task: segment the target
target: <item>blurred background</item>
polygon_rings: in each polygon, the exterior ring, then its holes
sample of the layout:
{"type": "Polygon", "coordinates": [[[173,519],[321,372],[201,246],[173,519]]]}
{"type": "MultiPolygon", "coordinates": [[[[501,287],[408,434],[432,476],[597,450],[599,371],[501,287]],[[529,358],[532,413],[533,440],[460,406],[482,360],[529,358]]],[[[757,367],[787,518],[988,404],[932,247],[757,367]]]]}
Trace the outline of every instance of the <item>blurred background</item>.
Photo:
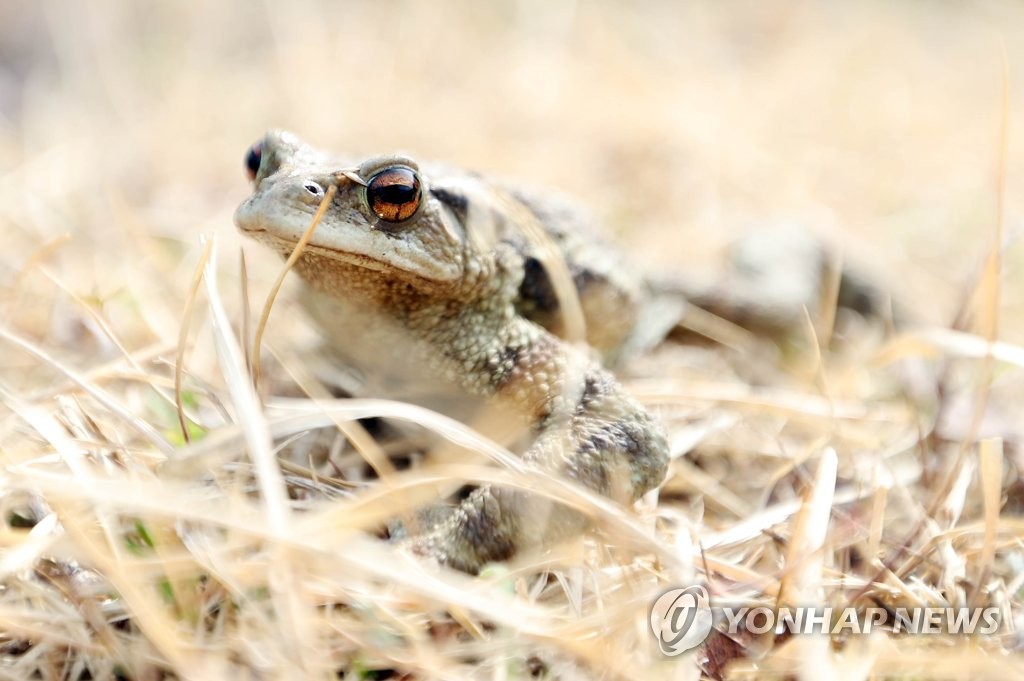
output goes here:
{"type": "MultiPolygon", "coordinates": [[[[649,271],[713,268],[726,244],[742,233],[796,222],[815,232],[892,293],[915,317],[948,326],[971,290],[1004,225],[1000,336],[1024,344],[1024,3],[1012,1],[610,0],[407,0],[217,0],[0,0],[0,335],[12,330],[104,389],[176,446],[183,443],[173,399],[175,353],[203,235],[217,235],[221,293],[234,323],[243,317],[239,250],[244,248],[252,306],[257,312],[282,263],[276,255],[236,234],[231,213],[251,191],[243,167],[245,152],[269,128],[289,128],[317,146],[358,155],[400,151],[561,190],[588,204],[633,260],[649,271]]],[[[770,501],[798,499],[818,452],[840,452],[840,479],[867,490],[901,481],[886,506],[884,542],[874,535],[881,506],[837,512],[826,558],[829,590],[854,589],[878,547],[908,559],[903,585],[917,600],[991,593],[1017,605],[1021,554],[1011,541],[985,563],[961,537],[983,525],[967,447],[979,434],[1008,434],[1007,514],[1021,509],[1020,415],[1024,385],[1016,371],[969,362],[959,374],[942,365],[942,383],[920,381],[934,398],[903,410],[902,386],[874,366],[871,346],[824,373],[811,352],[791,373],[804,379],[775,402],[737,399],[739,379],[698,382],[691,402],[652,397],[675,430],[674,448],[695,447],[678,461],[660,497],[668,519],[701,515],[707,497],[706,527],[726,530],[770,501]],[[823,418],[850,397],[866,398],[862,417],[823,418]],[[870,527],[873,549],[846,552],[870,527]],[[978,429],[987,401],[1003,409],[978,429]],[[934,421],[952,447],[935,439],[926,426],[934,421]],[[956,460],[943,492],[946,453],[956,460]]],[[[192,629],[191,612],[214,613],[227,665],[296,659],[279,623],[299,612],[265,607],[262,596],[219,602],[265,574],[250,554],[248,528],[265,522],[249,498],[247,468],[217,470],[218,488],[202,472],[150,474],[161,460],[118,416],[71,386],[63,373],[0,338],[0,413],[4,490],[36,490],[42,477],[10,473],[17,461],[62,470],[43,431],[14,412],[45,405],[121,487],[100,505],[76,494],[84,479],[75,468],[45,496],[69,531],[10,553],[29,575],[26,551],[63,552],[85,566],[100,544],[117,556],[125,610],[143,623],[159,609],[141,598],[159,573],[147,553],[126,552],[108,523],[117,511],[135,529],[135,483],[162,507],[144,507],[145,529],[173,550],[158,554],[177,566],[178,510],[219,495],[209,536],[221,539],[221,526],[244,528],[224,543],[245,549],[237,565],[195,542],[197,584],[180,577],[174,637],[192,629]],[[103,543],[80,528],[110,531],[103,543]]],[[[116,612],[89,595],[71,603],[86,615],[70,618],[62,580],[47,601],[32,576],[23,592],[33,608],[53,607],[60,616],[18,614],[31,632],[53,629],[50,679],[71,669],[60,652],[74,641],[121,642],[96,616],[116,612]]],[[[202,303],[188,337],[184,403],[211,429],[231,422],[222,377],[202,303]]],[[[916,651],[904,646],[861,666],[847,649],[836,664],[889,671],[913,652],[907,679],[928,662],[945,674],[978,675],[972,664],[1012,659],[970,642],[973,658],[939,638],[923,637],[916,651]]],[[[289,547],[268,552],[268,574],[311,603],[350,576],[321,556],[289,547]],[[278,560],[295,560],[294,572],[280,572],[278,560]]],[[[634,598],[636,573],[624,570],[597,602],[622,628],[587,655],[623,666],[640,650],[630,645],[647,624],[621,615],[615,600],[634,598]]],[[[295,276],[274,309],[264,346],[296,355],[310,337],[290,302],[295,276]]],[[[751,533],[743,569],[789,579],[788,547],[773,530],[751,533]]],[[[359,621],[310,640],[310,664],[338,664],[374,632],[359,621]]],[[[683,360],[669,372],[656,354],[635,371],[670,397],[695,374],[683,360]]],[[[382,610],[362,609],[378,628],[400,612],[389,586],[382,610]]],[[[198,626],[199,639],[181,638],[183,659],[216,638],[198,626]]],[[[37,649],[5,654],[24,665],[49,659],[37,649]]],[[[989,474],[984,499],[1000,499],[997,475],[989,474]]],[[[540,628],[521,650],[548,644],[540,628]]],[[[315,627],[337,623],[318,605],[315,627]]],[[[218,457],[240,453],[209,438],[218,457]]],[[[689,552],[690,538],[665,544],[689,552]]],[[[505,656],[500,644],[480,656],[505,656]]]]}
{"type": "MultiPolygon", "coordinates": [[[[1024,158],[1024,6],[1013,2],[633,2],[315,1],[183,3],[173,0],[0,2],[0,278],[8,323],[69,351],[95,354],[97,337],[79,332],[94,322],[63,290],[87,300],[128,347],[175,336],[203,233],[217,233],[225,278],[237,277],[237,248],[231,213],[250,190],[241,163],[248,146],[270,127],[290,128],[315,145],[359,153],[402,151],[567,191],[590,205],[635,259],[646,266],[680,270],[711,264],[730,236],[772,221],[801,221],[839,245],[933,321],[949,322],[997,232],[1001,120],[1009,123],[1005,154],[1006,290],[1003,297],[1003,338],[1020,343],[1024,306],[1020,239],[1024,158]]],[[[280,261],[249,243],[245,252],[257,280],[273,277],[280,261]]]]}

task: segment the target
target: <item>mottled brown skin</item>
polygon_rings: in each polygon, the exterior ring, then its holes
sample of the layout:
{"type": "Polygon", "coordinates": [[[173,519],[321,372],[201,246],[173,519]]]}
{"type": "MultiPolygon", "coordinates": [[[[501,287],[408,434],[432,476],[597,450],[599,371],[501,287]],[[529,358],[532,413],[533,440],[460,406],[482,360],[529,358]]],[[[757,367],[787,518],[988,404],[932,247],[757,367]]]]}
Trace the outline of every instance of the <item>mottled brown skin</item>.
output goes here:
{"type": "MultiPolygon", "coordinates": [[[[550,474],[563,475],[624,504],[631,503],[663,481],[667,463],[667,445],[661,426],[586,352],[568,344],[548,329],[560,330],[560,314],[548,280],[516,222],[503,207],[510,198],[527,207],[560,249],[579,292],[591,342],[608,357],[626,342],[635,324],[635,307],[645,293],[575,222],[579,213],[502,188],[486,178],[447,168],[421,168],[409,158],[383,157],[357,163],[319,152],[285,132],[270,132],[262,141],[254,193],[235,213],[240,230],[287,255],[306,229],[329,184],[338,186],[337,194],[295,268],[311,289],[306,303],[340,353],[368,373],[389,373],[399,381],[432,380],[516,415],[533,435],[523,459],[550,474]],[[364,184],[383,169],[399,165],[413,170],[421,183],[416,211],[400,222],[383,221],[370,205],[364,184]]],[[[569,536],[587,526],[584,516],[521,491],[485,485],[476,489],[437,524],[409,540],[412,549],[462,571],[475,572],[488,562],[506,559],[522,549],[569,536]]],[[[407,206],[391,209],[388,216],[405,215],[407,206]]]]}

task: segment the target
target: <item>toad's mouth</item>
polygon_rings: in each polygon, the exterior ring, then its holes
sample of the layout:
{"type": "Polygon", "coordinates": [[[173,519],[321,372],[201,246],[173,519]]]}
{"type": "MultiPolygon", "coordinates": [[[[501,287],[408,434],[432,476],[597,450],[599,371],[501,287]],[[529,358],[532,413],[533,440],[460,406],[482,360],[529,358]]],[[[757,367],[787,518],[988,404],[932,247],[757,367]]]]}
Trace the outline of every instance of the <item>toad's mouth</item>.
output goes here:
{"type": "MultiPolygon", "coordinates": [[[[309,254],[332,259],[365,269],[382,272],[395,271],[395,267],[366,255],[337,249],[316,244],[311,242],[303,248],[303,255],[309,254]]],[[[283,238],[263,228],[251,228],[241,227],[240,231],[253,238],[266,244],[286,257],[290,256],[297,244],[296,242],[283,238]]]]}

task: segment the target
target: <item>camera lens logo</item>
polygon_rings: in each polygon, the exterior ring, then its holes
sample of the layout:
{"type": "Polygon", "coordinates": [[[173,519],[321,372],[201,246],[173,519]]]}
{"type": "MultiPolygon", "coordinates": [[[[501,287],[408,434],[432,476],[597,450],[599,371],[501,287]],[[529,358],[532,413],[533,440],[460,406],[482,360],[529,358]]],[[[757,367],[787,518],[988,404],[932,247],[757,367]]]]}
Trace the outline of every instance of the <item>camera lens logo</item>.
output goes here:
{"type": "Polygon", "coordinates": [[[702,585],[670,590],[661,595],[652,606],[650,616],[650,625],[662,653],[668,656],[675,656],[696,647],[706,639],[712,629],[713,618],[707,591],[702,585]]]}

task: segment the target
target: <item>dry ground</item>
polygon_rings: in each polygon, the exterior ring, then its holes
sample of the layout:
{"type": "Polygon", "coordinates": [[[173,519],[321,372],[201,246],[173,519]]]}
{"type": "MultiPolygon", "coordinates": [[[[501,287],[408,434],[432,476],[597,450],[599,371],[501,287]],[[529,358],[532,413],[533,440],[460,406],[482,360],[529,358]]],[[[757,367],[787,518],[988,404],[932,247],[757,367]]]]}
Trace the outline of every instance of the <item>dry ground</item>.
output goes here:
{"type": "MultiPolygon", "coordinates": [[[[408,678],[697,678],[702,673],[747,678],[1024,678],[1018,628],[1024,584],[1020,420],[1024,402],[1024,247],[1024,6],[1010,2],[506,2],[142,2],[42,0],[0,6],[0,678],[380,678],[390,672],[408,678]],[[248,145],[269,127],[286,127],[325,147],[372,153],[402,150],[566,190],[590,204],[639,264],[672,272],[708,267],[731,236],[769,221],[805,223],[890,289],[922,325],[894,339],[856,323],[820,355],[806,334],[779,349],[764,340],[756,353],[669,346],[624,368],[627,383],[668,423],[678,457],[659,502],[649,501],[638,518],[594,510],[606,533],[549,555],[549,576],[525,562],[478,580],[418,571],[360,532],[402,503],[412,476],[357,492],[324,479],[362,470],[347,440],[308,429],[382,412],[379,403],[303,403],[304,422],[252,401],[229,350],[243,318],[239,250],[244,247],[252,302],[258,309],[281,263],[234,233],[230,213],[249,191],[240,162],[248,145]],[[778,603],[998,605],[1004,616],[1001,633],[989,637],[749,638],[670,661],[658,656],[647,628],[647,608],[661,589],[706,580],[713,595],[778,603]],[[193,442],[185,444],[174,408],[174,368],[185,321],[184,386],[193,442]],[[192,315],[185,312],[206,236],[218,245],[192,315]],[[274,464],[266,424],[291,460],[283,470],[274,464]]],[[[287,286],[267,332],[265,398],[316,392],[308,361],[312,335],[287,286]]],[[[413,413],[430,430],[449,426],[413,413]]]]}

